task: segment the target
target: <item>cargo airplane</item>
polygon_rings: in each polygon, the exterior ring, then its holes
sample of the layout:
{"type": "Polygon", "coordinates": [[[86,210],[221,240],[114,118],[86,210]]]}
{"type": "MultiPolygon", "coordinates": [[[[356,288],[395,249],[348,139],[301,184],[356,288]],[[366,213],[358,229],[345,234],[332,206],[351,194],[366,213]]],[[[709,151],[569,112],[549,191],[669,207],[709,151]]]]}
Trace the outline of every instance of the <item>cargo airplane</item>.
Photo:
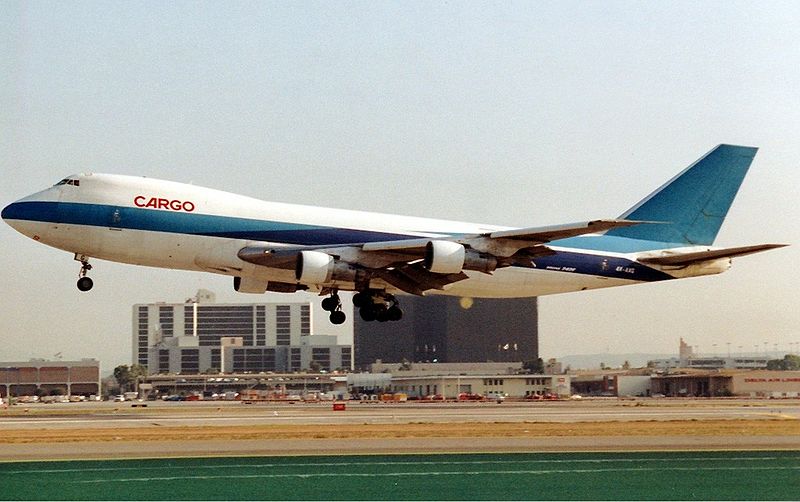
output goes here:
{"type": "Polygon", "coordinates": [[[711,246],[758,149],[721,144],[617,218],[535,228],[516,228],[268,202],[198,186],[148,178],[106,174],[81,174],[68,176],[51,187],[10,204],[2,210],[2,218],[16,230],[37,241],[72,253],[81,266],[77,288],[88,292],[92,287],[90,258],[147,266],[209,272],[232,276],[235,290],[246,293],[313,291],[327,297],[321,303],[335,325],[346,321],[338,291],[354,291],[353,302],[363,320],[394,321],[402,317],[397,294],[438,294],[474,297],[529,297],[716,274],[728,270],[732,258],[783,246],[776,243],[719,249],[711,246]]]}

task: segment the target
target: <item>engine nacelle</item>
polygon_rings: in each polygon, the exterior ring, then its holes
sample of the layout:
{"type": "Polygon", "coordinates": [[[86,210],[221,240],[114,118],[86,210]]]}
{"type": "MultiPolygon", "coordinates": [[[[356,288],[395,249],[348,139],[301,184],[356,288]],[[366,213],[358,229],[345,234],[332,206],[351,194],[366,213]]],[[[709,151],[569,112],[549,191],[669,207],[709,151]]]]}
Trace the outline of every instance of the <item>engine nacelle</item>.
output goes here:
{"type": "Polygon", "coordinates": [[[336,260],[332,255],[318,251],[302,251],[298,253],[296,263],[296,279],[303,284],[324,284],[333,281],[355,281],[358,270],[349,264],[336,260]]]}
{"type": "Polygon", "coordinates": [[[296,279],[302,283],[311,284],[322,284],[330,281],[332,275],[334,262],[334,257],[326,253],[315,251],[302,251],[298,253],[296,263],[296,279]]]}
{"type": "Polygon", "coordinates": [[[268,284],[268,280],[250,277],[237,277],[239,276],[233,278],[234,289],[238,292],[243,293],[263,294],[267,290],[268,284]]]}
{"type": "Polygon", "coordinates": [[[425,268],[432,272],[445,274],[458,273],[462,271],[464,265],[466,250],[464,246],[458,243],[450,241],[429,241],[426,246],[424,261],[425,268]]]}
{"type": "Polygon", "coordinates": [[[429,241],[426,246],[426,251],[424,261],[425,268],[434,273],[452,274],[461,272],[465,270],[472,270],[489,273],[497,269],[497,260],[494,256],[481,254],[473,250],[468,250],[461,244],[450,241],[429,241]]]}

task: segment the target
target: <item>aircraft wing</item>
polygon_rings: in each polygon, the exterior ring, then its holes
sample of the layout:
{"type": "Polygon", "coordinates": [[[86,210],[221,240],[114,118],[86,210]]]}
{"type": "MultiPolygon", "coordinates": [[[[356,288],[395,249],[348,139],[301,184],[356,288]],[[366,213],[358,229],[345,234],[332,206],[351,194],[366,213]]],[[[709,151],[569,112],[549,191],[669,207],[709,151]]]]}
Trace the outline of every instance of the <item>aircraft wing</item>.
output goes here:
{"type": "Polygon", "coordinates": [[[361,249],[368,252],[389,251],[411,253],[423,253],[428,242],[432,240],[450,240],[467,245],[481,252],[490,254],[500,258],[507,258],[524,249],[533,250],[532,256],[551,253],[545,251],[543,244],[556,240],[588,234],[603,232],[613,228],[627,227],[644,223],[658,223],[641,221],[614,219],[607,219],[544,227],[535,227],[497,231],[458,237],[443,238],[439,239],[429,238],[368,243],[361,245],[361,249]]]}
{"type": "Polygon", "coordinates": [[[638,261],[647,264],[670,266],[687,266],[696,263],[726,258],[730,258],[752,254],[778,248],[785,247],[785,244],[762,244],[757,245],[741,247],[676,254],[664,255],[666,256],[640,258],[638,261]]]}
{"type": "Polygon", "coordinates": [[[627,227],[651,222],[615,219],[607,219],[545,227],[516,229],[492,232],[482,235],[494,239],[513,239],[544,243],[552,241],[586,234],[603,232],[614,228],[627,227]]]}
{"type": "Polygon", "coordinates": [[[586,234],[602,232],[610,229],[635,225],[644,222],[625,220],[595,220],[586,222],[554,226],[505,230],[476,234],[439,237],[432,237],[361,243],[333,246],[302,246],[276,247],[253,245],[241,249],[237,255],[244,261],[271,268],[292,269],[296,266],[298,253],[305,251],[314,251],[328,254],[343,262],[363,270],[371,277],[378,278],[410,294],[422,295],[426,290],[442,289],[447,285],[468,278],[462,268],[491,274],[496,268],[528,263],[532,258],[555,253],[545,244],[551,241],[586,234]],[[469,269],[462,263],[453,269],[428,267],[423,264],[430,256],[432,242],[444,244],[447,248],[463,255],[467,249],[473,264],[469,269]]]}

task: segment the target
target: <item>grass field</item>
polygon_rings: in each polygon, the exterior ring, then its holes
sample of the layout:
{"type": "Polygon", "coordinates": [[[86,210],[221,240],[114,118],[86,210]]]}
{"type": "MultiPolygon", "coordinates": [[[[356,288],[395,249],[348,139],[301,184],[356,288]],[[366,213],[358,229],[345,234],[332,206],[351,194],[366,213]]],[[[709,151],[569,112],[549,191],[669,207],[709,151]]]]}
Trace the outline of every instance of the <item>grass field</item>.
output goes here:
{"type": "Polygon", "coordinates": [[[167,500],[171,499],[234,500],[250,499],[445,500],[575,499],[612,500],[796,500],[800,493],[800,452],[752,452],[726,451],[716,452],[417,455],[146,459],[142,460],[0,463],[0,498],[21,500],[40,499],[124,500],[129,499],[167,500]]]}

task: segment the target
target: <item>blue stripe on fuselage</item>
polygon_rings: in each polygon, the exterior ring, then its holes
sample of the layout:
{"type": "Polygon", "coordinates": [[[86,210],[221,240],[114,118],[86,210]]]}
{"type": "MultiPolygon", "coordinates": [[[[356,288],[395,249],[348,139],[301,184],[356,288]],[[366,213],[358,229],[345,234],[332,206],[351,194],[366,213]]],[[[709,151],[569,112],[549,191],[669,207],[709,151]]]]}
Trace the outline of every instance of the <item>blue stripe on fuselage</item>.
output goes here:
{"type": "Polygon", "coordinates": [[[534,258],[532,262],[532,267],[541,270],[563,272],[637,281],[650,282],[673,279],[673,277],[665,273],[629,259],[621,257],[599,255],[559,250],[557,254],[534,258]]]}
{"type": "MultiPolygon", "coordinates": [[[[35,221],[104,227],[272,242],[311,246],[324,245],[330,246],[357,243],[417,238],[418,235],[347,229],[223,216],[107,205],[57,202],[32,201],[12,203],[2,211],[2,219],[35,221]]],[[[649,282],[670,279],[669,275],[626,258],[588,254],[559,249],[555,255],[534,258],[529,268],[649,282]]],[[[615,237],[587,236],[553,241],[551,245],[583,249],[624,253],[670,247],[662,244],[615,237]]]]}
{"type": "Polygon", "coordinates": [[[335,245],[353,243],[416,238],[416,236],[393,233],[347,229],[233,217],[107,205],[55,202],[19,202],[8,206],[3,213],[3,219],[12,219],[117,228],[194,235],[287,243],[295,245],[335,245]]]}

